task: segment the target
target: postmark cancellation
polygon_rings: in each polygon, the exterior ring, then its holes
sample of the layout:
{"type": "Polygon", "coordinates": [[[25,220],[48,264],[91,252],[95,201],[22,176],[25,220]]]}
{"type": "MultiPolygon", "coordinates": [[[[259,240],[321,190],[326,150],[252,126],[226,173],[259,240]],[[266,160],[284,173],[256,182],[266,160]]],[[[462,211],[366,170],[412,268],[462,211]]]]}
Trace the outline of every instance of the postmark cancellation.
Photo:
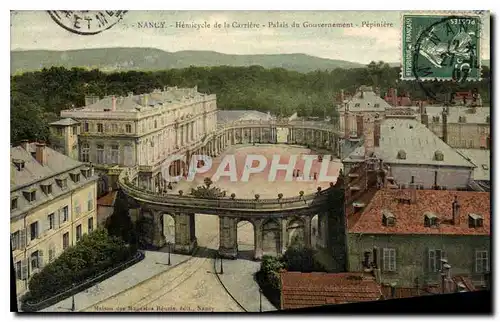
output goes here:
{"type": "Polygon", "coordinates": [[[449,80],[456,81],[479,80],[481,76],[481,15],[470,13],[430,14],[407,13],[402,15],[401,38],[402,69],[400,77],[404,80],[449,80]]]}

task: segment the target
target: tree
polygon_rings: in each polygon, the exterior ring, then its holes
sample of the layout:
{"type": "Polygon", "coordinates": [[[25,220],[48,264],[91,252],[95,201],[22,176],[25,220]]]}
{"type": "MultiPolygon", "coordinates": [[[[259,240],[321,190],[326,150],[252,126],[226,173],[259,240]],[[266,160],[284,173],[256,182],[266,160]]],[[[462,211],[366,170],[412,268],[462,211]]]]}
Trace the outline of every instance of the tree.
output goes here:
{"type": "Polygon", "coordinates": [[[323,271],[323,269],[319,263],[315,259],[316,251],[311,248],[303,247],[296,243],[292,243],[292,246],[287,249],[283,257],[283,261],[287,264],[285,264],[288,271],[313,272],[314,271],[323,271]]]}
{"type": "Polygon", "coordinates": [[[121,190],[117,194],[115,201],[113,214],[108,218],[106,223],[106,227],[110,235],[118,237],[130,244],[137,245],[137,237],[134,225],[131,220],[129,213],[129,209],[126,197],[121,190]]]}

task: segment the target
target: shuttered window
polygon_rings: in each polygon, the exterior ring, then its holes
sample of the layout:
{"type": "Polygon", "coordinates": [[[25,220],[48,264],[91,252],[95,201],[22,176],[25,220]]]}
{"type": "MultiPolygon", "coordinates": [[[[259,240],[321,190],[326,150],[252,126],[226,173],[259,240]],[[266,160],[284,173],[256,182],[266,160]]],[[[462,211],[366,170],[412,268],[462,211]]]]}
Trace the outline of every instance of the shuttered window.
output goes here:
{"type": "Polygon", "coordinates": [[[383,251],[383,270],[386,271],[396,271],[396,249],[392,248],[384,248],[383,251]]]}

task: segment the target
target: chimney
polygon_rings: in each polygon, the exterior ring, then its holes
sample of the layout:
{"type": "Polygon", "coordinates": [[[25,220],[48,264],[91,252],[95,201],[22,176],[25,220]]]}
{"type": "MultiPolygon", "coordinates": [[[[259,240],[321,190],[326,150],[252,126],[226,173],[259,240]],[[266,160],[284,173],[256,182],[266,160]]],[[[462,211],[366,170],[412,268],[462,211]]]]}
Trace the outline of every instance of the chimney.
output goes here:
{"type": "Polygon", "coordinates": [[[443,108],[442,117],[443,118],[442,123],[442,136],[443,136],[442,140],[446,143],[447,143],[447,112],[445,108],[443,108]]]}
{"type": "Polygon", "coordinates": [[[42,165],[45,165],[46,163],[46,158],[45,143],[36,143],[36,148],[35,157],[38,162],[42,165]]]}
{"type": "Polygon", "coordinates": [[[112,99],[112,104],[111,111],[116,111],[116,98],[113,94],[112,99]]]}
{"type": "Polygon", "coordinates": [[[145,106],[148,106],[148,96],[147,94],[143,94],[140,96],[141,106],[147,107],[145,106]]]}
{"type": "Polygon", "coordinates": [[[380,119],[376,119],[375,121],[374,130],[374,147],[379,147],[380,145],[381,126],[381,121],[380,119]]]}
{"type": "Polygon", "coordinates": [[[453,225],[460,225],[460,204],[459,204],[457,196],[455,194],[455,198],[452,204],[452,216],[453,225]]]}
{"type": "Polygon", "coordinates": [[[22,139],[20,146],[21,144],[21,147],[27,151],[28,151],[29,144],[29,140],[25,140],[27,139],[23,140],[22,139]]]}
{"type": "MultiPolygon", "coordinates": [[[[429,126],[429,119],[428,115],[426,111],[426,108],[423,108],[423,114],[421,114],[421,123],[427,127],[429,126]]],[[[422,105],[423,107],[423,103],[421,103],[422,105]]]]}
{"type": "Polygon", "coordinates": [[[365,158],[371,157],[373,152],[374,144],[374,122],[372,118],[373,117],[368,117],[364,123],[363,126],[364,143],[365,153],[365,158]]]}
{"type": "Polygon", "coordinates": [[[359,139],[362,135],[363,137],[363,115],[356,115],[356,123],[357,136],[359,139]]]}

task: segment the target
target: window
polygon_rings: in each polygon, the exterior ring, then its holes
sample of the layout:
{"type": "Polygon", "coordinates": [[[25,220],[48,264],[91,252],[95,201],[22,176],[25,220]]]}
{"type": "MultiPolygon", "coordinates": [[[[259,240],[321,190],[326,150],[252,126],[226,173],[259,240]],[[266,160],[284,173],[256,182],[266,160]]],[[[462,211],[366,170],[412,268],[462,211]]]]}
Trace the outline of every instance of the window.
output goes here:
{"type": "Polygon", "coordinates": [[[82,235],[82,228],[81,224],[77,226],[76,229],[76,240],[79,241],[81,239],[82,235]]]}
{"type": "Polygon", "coordinates": [[[64,222],[68,221],[69,217],[69,210],[68,206],[66,206],[62,208],[62,222],[64,222]]]}
{"type": "Polygon", "coordinates": [[[69,232],[67,232],[63,234],[63,250],[67,249],[69,246],[69,232]]]}
{"type": "Polygon", "coordinates": [[[93,211],[93,196],[92,192],[89,192],[88,194],[87,211],[89,211],[89,213],[92,209],[93,211]]]}
{"type": "Polygon", "coordinates": [[[42,251],[38,250],[38,251],[33,252],[30,257],[31,266],[32,270],[34,270],[42,268],[43,262],[43,256],[42,251]]]}
{"type": "Polygon", "coordinates": [[[380,106],[380,104],[379,103],[375,103],[374,106],[375,108],[379,108],[380,106]]]}
{"type": "Polygon", "coordinates": [[[11,200],[11,211],[16,210],[18,207],[18,198],[16,197],[12,199],[11,200]]]}
{"type": "Polygon", "coordinates": [[[82,145],[81,161],[84,162],[89,162],[90,160],[90,148],[89,144],[86,143],[82,145]]]}
{"type": "Polygon", "coordinates": [[[486,123],[488,123],[489,125],[490,121],[490,116],[486,116],[486,123]]]}
{"type": "Polygon", "coordinates": [[[32,202],[36,200],[36,190],[34,189],[30,189],[32,190],[24,191],[23,193],[25,198],[28,202],[32,202]]]}
{"type": "Polygon", "coordinates": [[[76,216],[80,215],[81,211],[80,205],[78,201],[76,199],[74,202],[74,211],[76,216]]]}
{"type": "Polygon", "coordinates": [[[482,250],[476,250],[475,262],[476,266],[475,266],[477,274],[478,273],[484,273],[489,272],[488,253],[488,251],[482,250]]]}
{"type": "Polygon", "coordinates": [[[395,226],[395,216],[390,212],[386,210],[383,210],[382,213],[382,222],[384,226],[395,226]]]}
{"type": "Polygon", "coordinates": [[[102,145],[97,145],[97,160],[96,160],[98,164],[103,164],[105,163],[104,158],[104,146],[102,145]]]}
{"type": "Polygon", "coordinates": [[[396,271],[396,249],[392,248],[384,248],[383,251],[383,267],[384,271],[396,271]]]}
{"type": "Polygon", "coordinates": [[[61,136],[63,136],[63,128],[59,127],[57,128],[56,129],[56,135],[61,136]]]}
{"type": "Polygon", "coordinates": [[[125,128],[126,126],[126,133],[131,133],[132,131],[132,126],[130,124],[126,124],[125,128]]]}
{"type": "Polygon", "coordinates": [[[73,182],[74,181],[76,183],[78,183],[80,180],[80,174],[78,173],[71,173],[70,176],[73,182]]]}
{"type": "Polygon", "coordinates": [[[67,179],[65,178],[58,178],[60,179],[56,179],[56,182],[60,188],[64,190],[65,189],[67,188],[67,179]]]}
{"type": "Polygon", "coordinates": [[[24,279],[22,277],[22,263],[23,262],[20,261],[16,262],[15,268],[16,272],[16,279],[20,280],[24,279]]]}
{"type": "Polygon", "coordinates": [[[398,150],[397,159],[401,159],[402,160],[406,159],[406,152],[404,150],[400,150],[399,152],[398,150]]]}
{"type": "Polygon", "coordinates": [[[117,124],[113,123],[111,126],[112,132],[114,132],[114,133],[118,132],[118,128],[117,124]]]}
{"type": "Polygon", "coordinates": [[[17,159],[13,159],[13,162],[17,170],[18,171],[19,171],[23,170],[25,165],[25,161],[17,159]]]}
{"type": "Polygon", "coordinates": [[[360,103],[355,103],[355,107],[360,107],[360,103]]]}
{"type": "Polygon", "coordinates": [[[47,195],[51,194],[52,192],[52,184],[43,184],[42,186],[41,184],[42,191],[47,195]]]}
{"type": "Polygon", "coordinates": [[[435,151],[434,156],[434,160],[437,161],[442,161],[444,160],[444,156],[442,152],[438,150],[439,151],[435,151]]]}
{"type": "Polygon", "coordinates": [[[49,262],[52,262],[55,257],[55,247],[52,243],[49,247],[49,262]]]}
{"type": "Polygon", "coordinates": [[[49,214],[47,219],[48,221],[48,229],[51,230],[49,229],[54,229],[55,227],[55,215],[56,214],[52,213],[50,214],[49,214]]]}
{"type": "Polygon", "coordinates": [[[442,269],[443,259],[446,259],[446,255],[444,251],[437,249],[430,249],[428,252],[428,261],[429,265],[428,267],[430,272],[440,272],[442,269]]]}
{"type": "Polygon", "coordinates": [[[97,132],[102,133],[103,133],[103,125],[102,123],[98,123],[97,126],[97,132]]]}
{"type": "Polygon", "coordinates": [[[440,117],[438,116],[434,116],[433,115],[432,120],[434,123],[439,123],[440,121],[440,117]]]}
{"type": "Polygon", "coordinates": [[[12,250],[16,250],[20,248],[20,233],[21,232],[17,231],[11,234],[11,240],[12,250]]]}
{"type": "Polygon", "coordinates": [[[466,117],[464,116],[459,116],[459,121],[458,119],[459,123],[466,123],[466,117]]]}
{"type": "Polygon", "coordinates": [[[85,122],[84,124],[83,122],[83,132],[89,132],[89,123],[85,122]]]}
{"type": "Polygon", "coordinates": [[[117,145],[112,145],[111,148],[111,163],[114,164],[118,164],[119,162],[119,146],[117,145]]]}
{"type": "Polygon", "coordinates": [[[93,217],[90,217],[88,220],[88,231],[89,233],[93,231],[93,217]]]}
{"type": "Polygon", "coordinates": [[[436,227],[438,224],[438,219],[436,214],[431,212],[425,212],[424,215],[424,226],[427,227],[436,227]]]}
{"type": "Polygon", "coordinates": [[[483,225],[483,217],[480,215],[474,214],[470,213],[472,214],[469,214],[469,228],[475,228],[482,227],[483,225]]]}
{"type": "Polygon", "coordinates": [[[31,223],[30,226],[30,240],[34,240],[34,239],[38,238],[39,234],[38,223],[39,225],[38,220],[37,222],[31,223]]]}

